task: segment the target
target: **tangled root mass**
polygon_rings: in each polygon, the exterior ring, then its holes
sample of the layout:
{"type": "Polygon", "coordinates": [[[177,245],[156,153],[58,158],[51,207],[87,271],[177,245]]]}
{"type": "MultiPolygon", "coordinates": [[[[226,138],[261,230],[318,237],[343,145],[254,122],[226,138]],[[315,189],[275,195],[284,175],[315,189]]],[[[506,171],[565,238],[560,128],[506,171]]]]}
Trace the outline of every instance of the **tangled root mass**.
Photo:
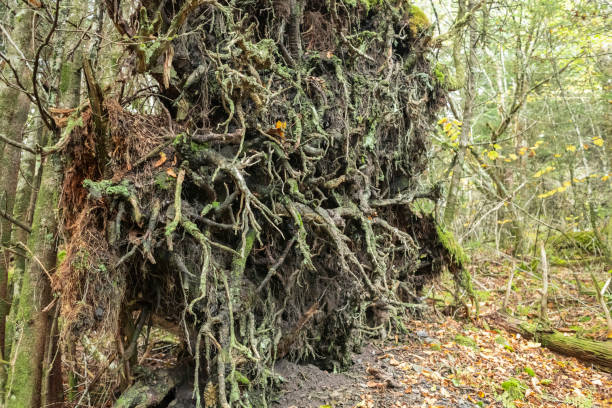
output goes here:
{"type": "Polygon", "coordinates": [[[408,2],[352,2],[337,0],[246,0],[148,1],[130,16],[115,2],[106,2],[119,33],[129,38],[130,68],[133,75],[145,74],[157,81],[156,112],[134,113],[139,96],[108,93],[103,103],[105,124],[94,126],[91,111],[70,144],[74,162],[66,174],[65,206],[82,210],[67,211],[68,255],[56,285],[62,292],[67,334],[88,330],[117,329],[127,343],[145,319],[180,335],[201,395],[203,383],[216,388],[218,402],[224,407],[268,386],[274,361],[283,357],[319,363],[329,369],[348,364],[351,350],[365,337],[401,328],[401,317],[414,310],[419,289],[445,266],[458,267],[439,241],[432,218],[410,210],[414,198],[437,199],[437,189],[422,189],[417,180],[427,165],[428,131],[445,94],[432,73],[428,56],[428,25],[413,22],[408,2]],[[108,146],[105,161],[98,154],[101,142],[108,146]]]}

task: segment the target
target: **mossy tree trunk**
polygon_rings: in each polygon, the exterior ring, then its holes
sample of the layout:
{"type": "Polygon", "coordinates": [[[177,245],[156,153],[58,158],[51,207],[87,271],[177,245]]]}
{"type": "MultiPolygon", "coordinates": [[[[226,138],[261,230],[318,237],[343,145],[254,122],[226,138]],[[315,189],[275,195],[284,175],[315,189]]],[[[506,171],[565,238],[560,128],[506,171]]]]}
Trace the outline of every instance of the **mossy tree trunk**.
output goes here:
{"type": "Polygon", "coordinates": [[[37,408],[41,406],[42,398],[41,392],[43,379],[43,364],[50,325],[49,322],[53,308],[47,308],[52,298],[48,276],[55,270],[57,255],[57,229],[58,225],[57,208],[59,193],[57,186],[61,185],[62,167],[59,157],[50,157],[45,164],[35,212],[32,232],[28,244],[32,252],[27,271],[23,278],[17,317],[18,325],[13,348],[15,363],[10,378],[6,403],[6,407],[28,407],[37,408]]]}
{"type": "Polygon", "coordinates": [[[582,361],[595,364],[608,372],[612,372],[612,341],[606,341],[602,342],[578,338],[574,336],[567,336],[562,333],[553,330],[537,327],[510,316],[499,314],[495,314],[487,318],[494,325],[519,334],[528,339],[534,339],[542,344],[543,346],[561,354],[577,358],[582,361]]]}
{"type": "MultiPolygon", "coordinates": [[[[4,85],[0,91],[0,131],[4,137],[16,143],[22,143],[24,130],[28,115],[30,102],[26,95],[14,87],[4,85]]],[[[20,167],[21,149],[8,143],[3,143],[1,147],[0,170],[0,211],[9,216],[13,215],[19,172],[15,170],[20,167]]],[[[10,264],[11,252],[6,248],[10,247],[13,225],[7,218],[3,217],[0,224],[0,244],[2,248],[0,263],[0,358],[5,359],[6,318],[10,310],[10,299],[8,291],[8,272],[10,264]]],[[[17,48],[10,46],[8,51],[11,58],[11,64],[22,81],[29,75],[29,69],[24,59],[32,56],[30,43],[33,13],[28,9],[15,16],[15,28],[11,34],[17,48]]],[[[11,71],[6,67],[4,71],[11,71]]]]}
{"type": "MultiPolygon", "coordinates": [[[[27,249],[29,256],[20,291],[11,361],[15,361],[9,380],[6,402],[6,407],[27,407],[34,408],[51,406],[56,407],[63,405],[63,385],[61,365],[62,359],[59,346],[59,331],[57,317],[58,306],[51,288],[51,280],[57,267],[59,238],[61,186],[63,182],[64,168],[63,159],[59,153],[42,157],[40,165],[40,184],[34,207],[32,228],[27,245],[27,249]]],[[[81,82],[81,52],[77,51],[71,54],[72,58],[68,60],[68,40],[65,34],[57,42],[61,45],[54,50],[55,63],[54,70],[61,73],[56,89],[59,92],[50,94],[50,99],[61,108],[72,108],[78,106],[80,100],[81,82]]],[[[46,130],[46,146],[53,146],[62,135],[62,129],[54,131],[46,130]]],[[[66,6],[73,13],[70,18],[75,18],[82,7],[72,7],[73,3],[66,6]]]]}

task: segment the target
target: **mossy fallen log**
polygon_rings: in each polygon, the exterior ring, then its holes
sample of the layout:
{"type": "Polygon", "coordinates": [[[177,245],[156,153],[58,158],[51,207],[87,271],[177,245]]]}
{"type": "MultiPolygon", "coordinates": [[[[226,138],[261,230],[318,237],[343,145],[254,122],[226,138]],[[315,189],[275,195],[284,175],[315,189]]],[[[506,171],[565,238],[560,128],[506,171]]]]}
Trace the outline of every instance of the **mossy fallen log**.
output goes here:
{"type": "Polygon", "coordinates": [[[607,372],[612,372],[612,341],[606,341],[602,342],[578,338],[574,336],[567,336],[557,331],[538,327],[507,315],[497,313],[486,317],[490,324],[518,334],[528,339],[533,339],[541,343],[543,347],[564,355],[574,357],[584,362],[592,363],[607,372]]]}

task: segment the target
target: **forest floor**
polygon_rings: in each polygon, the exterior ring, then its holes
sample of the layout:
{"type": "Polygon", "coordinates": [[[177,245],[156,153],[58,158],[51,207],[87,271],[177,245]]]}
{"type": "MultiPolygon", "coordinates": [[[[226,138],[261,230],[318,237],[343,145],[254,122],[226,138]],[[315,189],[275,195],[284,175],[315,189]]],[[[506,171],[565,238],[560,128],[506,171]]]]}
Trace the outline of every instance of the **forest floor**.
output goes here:
{"type": "MultiPolygon", "coordinates": [[[[409,321],[410,335],[371,343],[353,356],[354,363],[346,372],[334,373],[324,371],[312,365],[304,366],[282,361],[277,364],[276,370],[286,381],[273,406],[287,408],[394,407],[598,407],[605,408],[612,407],[612,375],[572,358],[554,353],[520,336],[488,325],[483,317],[498,310],[505,292],[508,268],[503,262],[478,262],[472,271],[479,299],[480,318],[460,320],[444,315],[434,309],[419,320],[409,321]]],[[[574,272],[568,269],[554,268],[551,272],[551,286],[549,302],[549,316],[553,327],[568,334],[601,340],[606,338],[606,331],[593,292],[587,289],[593,286],[588,271],[574,272]]],[[[508,307],[514,315],[528,320],[537,317],[539,274],[529,270],[519,270],[515,276],[508,307]]],[[[433,286],[428,300],[438,306],[450,303],[450,298],[442,289],[449,286],[442,281],[433,286]]]]}

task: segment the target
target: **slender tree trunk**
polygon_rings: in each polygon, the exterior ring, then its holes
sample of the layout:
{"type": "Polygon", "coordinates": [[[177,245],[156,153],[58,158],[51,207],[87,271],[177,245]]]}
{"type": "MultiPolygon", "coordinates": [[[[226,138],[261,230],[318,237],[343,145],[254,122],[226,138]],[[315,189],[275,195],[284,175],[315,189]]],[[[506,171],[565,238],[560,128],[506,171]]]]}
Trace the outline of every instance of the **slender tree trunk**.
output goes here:
{"type": "MultiPolygon", "coordinates": [[[[0,131],[7,138],[19,143],[23,141],[23,132],[27,120],[30,102],[26,95],[12,87],[4,86],[0,91],[0,131]]],[[[2,146],[2,154],[0,162],[0,211],[12,216],[14,207],[18,181],[21,150],[4,142],[2,146]]],[[[10,310],[10,300],[8,294],[8,272],[10,261],[10,252],[4,248],[10,247],[12,227],[12,223],[3,217],[0,222],[0,244],[3,248],[0,255],[0,358],[5,359],[6,318],[10,310]]],[[[21,54],[27,57],[32,55],[30,44],[33,14],[29,8],[15,16],[15,28],[12,33],[13,40],[18,49],[10,46],[9,51],[12,57],[12,64],[21,79],[26,78],[29,74],[29,69],[21,54]]]]}
{"type": "MultiPolygon", "coordinates": [[[[22,277],[25,271],[27,255],[20,243],[26,244],[28,239],[29,234],[27,230],[19,227],[15,227],[11,237],[11,241],[18,253],[14,257],[12,278],[9,287],[9,295],[11,307],[6,323],[5,355],[10,356],[13,340],[15,317],[17,311],[22,277]]],[[[33,154],[23,151],[22,155],[20,171],[22,175],[20,184],[17,191],[14,212],[14,217],[25,225],[31,227],[33,216],[36,192],[38,190],[39,178],[36,173],[36,167],[37,157],[33,154]]],[[[30,139],[27,143],[31,146],[40,141],[40,136],[43,131],[38,131],[30,139]]],[[[41,121],[38,125],[42,125],[41,121]]]]}
{"type": "MultiPolygon", "coordinates": [[[[466,86],[465,90],[461,132],[459,138],[459,147],[455,159],[444,212],[444,224],[450,228],[455,216],[459,198],[460,185],[463,171],[467,147],[470,142],[473,111],[473,106],[475,95],[475,81],[473,68],[475,65],[475,42],[478,38],[474,29],[470,29],[469,34],[469,47],[467,57],[467,69],[466,86]]],[[[460,1],[460,12],[458,19],[465,13],[465,5],[460,1]]],[[[470,0],[467,5],[468,9],[472,8],[474,2],[470,0]]],[[[454,41],[460,41],[459,38],[454,41]]]]}
{"type": "Polygon", "coordinates": [[[43,378],[43,364],[49,328],[49,311],[45,309],[51,301],[51,294],[48,275],[52,274],[56,265],[57,251],[57,233],[58,221],[56,211],[59,195],[58,185],[61,185],[61,162],[59,157],[53,156],[48,158],[43,169],[42,181],[39,193],[35,212],[32,232],[28,244],[31,257],[27,272],[24,276],[21,291],[17,320],[23,325],[20,333],[16,334],[13,349],[16,358],[10,383],[11,395],[7,400],[7,407],[25,407],[37,408],[41,406],[41,389],[43,378]]]}
{"type": "Polygon", "coordinates": [[[544,321],[548,321],[547,308],[548,300],[549,270],[547,256],[543,241],[540,241],[539,245],[540,253],[540,266],[542,273],[542,288],[540,310],[540,319],[544,321]]]}

